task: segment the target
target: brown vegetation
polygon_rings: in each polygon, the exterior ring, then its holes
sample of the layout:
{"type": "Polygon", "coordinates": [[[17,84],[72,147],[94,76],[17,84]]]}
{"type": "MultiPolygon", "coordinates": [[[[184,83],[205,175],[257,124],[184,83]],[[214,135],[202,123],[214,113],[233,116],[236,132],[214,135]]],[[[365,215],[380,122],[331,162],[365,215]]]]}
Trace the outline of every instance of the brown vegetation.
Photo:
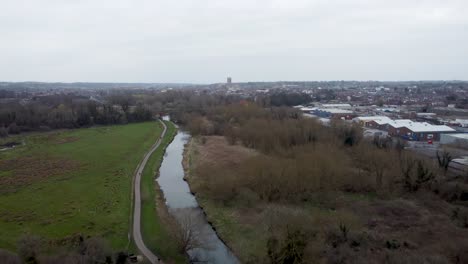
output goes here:
{"type": "Polygon", "coordinates": [[[27,185],[37,181],[41,181],[54,176],[63,174],[74,170],[80,166],[76,161],[67,160],[63,159],[46,157],[30,157],[22,157],[6,160],[0,160],[0,171],[9,173],[8,174],[0,177],[0,193],[13,191],[19,187],[27,185]]]}
{"type": "Polygon", "coordinates": [[[200,129],[195,134],[204,136],[196,138],[189,169],[191,185],[221,236],[245,263],[463,263],[467,261],[465,247],[468,243],[467,212],[459,191],[456,197],[446,200],[447,187],[454,183],[459,189],[465,183],[458,181],[453,183],[445,176],[444,167],[437,163],[403,150],[400,143],[361,140],[361,129],[338,122],[326,128],[310,120],[301,118],[292,114],[276,115],[277,108],[267,110],[249,106],[239,106],[239,112],[234,105],[206,113],[200,126],[188,126],[200,129]],[[223,134],[225,139],[210,134],[223,134]],[[209,124],[212,129],[203,129],[204,125],[209,124]]]}

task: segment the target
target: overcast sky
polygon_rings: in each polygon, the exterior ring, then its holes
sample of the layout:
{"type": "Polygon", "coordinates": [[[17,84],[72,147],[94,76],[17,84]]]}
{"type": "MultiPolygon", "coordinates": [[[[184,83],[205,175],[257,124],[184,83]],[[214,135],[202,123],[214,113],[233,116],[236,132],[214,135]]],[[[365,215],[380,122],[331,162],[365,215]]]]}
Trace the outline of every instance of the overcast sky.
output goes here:
{"type": "Polygon", "coordinates": [[[201,83],[224,82],[227,76],[232,76],[234,81],[321,80],[403,80],[468,79],[468,0],[223,0],[0,0],[0,81],[59,81],[136,82],[184,82],[201,83]]]}

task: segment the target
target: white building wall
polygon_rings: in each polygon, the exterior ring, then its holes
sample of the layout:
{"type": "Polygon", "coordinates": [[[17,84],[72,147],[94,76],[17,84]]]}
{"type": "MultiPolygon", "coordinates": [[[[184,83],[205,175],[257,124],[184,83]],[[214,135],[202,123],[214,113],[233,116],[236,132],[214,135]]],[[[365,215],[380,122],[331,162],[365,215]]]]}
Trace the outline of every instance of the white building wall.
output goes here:
{"type": "Polygon", "coordinates": [[[440,139],[440,143],[443,144],[459,144],[468,145],[468,134],[441,134],[440,139]],[[463,136],[460,136],[461,135],[463,136]]]}

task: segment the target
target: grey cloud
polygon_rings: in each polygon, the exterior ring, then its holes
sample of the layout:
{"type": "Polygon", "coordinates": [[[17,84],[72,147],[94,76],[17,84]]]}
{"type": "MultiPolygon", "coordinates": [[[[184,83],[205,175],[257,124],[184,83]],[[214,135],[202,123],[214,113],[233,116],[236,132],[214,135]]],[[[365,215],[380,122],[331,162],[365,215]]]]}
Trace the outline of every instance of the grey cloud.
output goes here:
{"type": "Polygon", "coordinates": [[[413,1],[395,0],[262,0],[256,1],[196,0],[104,0],[100,1],[84,0],[69,1],[57,0],[1,0],[0,31],[0,80],[11,81],[35,80],[41,81],[192,82],[221,82],[228,74],[238,81],[361,79],[402,80],[409,79],[468,79],[468,2],[461,0],[417,0],[413,1]]]}

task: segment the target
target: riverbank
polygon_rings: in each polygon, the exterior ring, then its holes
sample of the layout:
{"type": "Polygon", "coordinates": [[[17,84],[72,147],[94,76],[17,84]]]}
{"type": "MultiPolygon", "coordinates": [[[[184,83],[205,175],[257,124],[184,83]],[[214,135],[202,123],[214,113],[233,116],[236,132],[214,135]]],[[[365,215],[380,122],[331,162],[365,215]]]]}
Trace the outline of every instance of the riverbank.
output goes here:
{"type": "Polygon", "coordinates": [[[252,226],[242,226],[241,222],[238,218],[240,215],[235,206],[227,206],[221,205],[203,195],[203,193],[198,191],[201,178],[197,178],[196,169],[197,165],[204,162],[209,158],[211,163],[223,164],[227,166],[237,166],[244,158],[256,155],[254,151],[233,146],[229,147],[222,137],[208,137],[203,139],[199,137],[192,137],[187,143],[184,148],[183,163],[185,174],[185,179],[189,184],[192,192],[195,196],[209,223],[213,228],[219,237],[233,252],[243,264],[251,260],[250,256],[255,255],[259,252],[263,251],[263,244],[267,242],[262,238],[261,234],[263,229],[252,226]],[[208,148],[203,149],[201,154],[198,147],[208,144],[208,148]],[[215,151],[216,155],[212,155],[215,151]]]}
{"type": "Polygon", "coordinates": [[[173,122],[165,121],[167,128],[166,136],[163,139],[160,147],[152,154],[142,175],[142,184],[141,188],[142,202],[142,216],[141,221],[143,238],[145,243],[151,251],[158,253],[165,263],[187,263],[186,255],[179,252],[171,227],[174,225],[174,220],[169,214],[165,205],[165,200],[162,192],[156,180],[159,175],[159,170],[167,147],[173,140],[178,131],[173,122]]]}

